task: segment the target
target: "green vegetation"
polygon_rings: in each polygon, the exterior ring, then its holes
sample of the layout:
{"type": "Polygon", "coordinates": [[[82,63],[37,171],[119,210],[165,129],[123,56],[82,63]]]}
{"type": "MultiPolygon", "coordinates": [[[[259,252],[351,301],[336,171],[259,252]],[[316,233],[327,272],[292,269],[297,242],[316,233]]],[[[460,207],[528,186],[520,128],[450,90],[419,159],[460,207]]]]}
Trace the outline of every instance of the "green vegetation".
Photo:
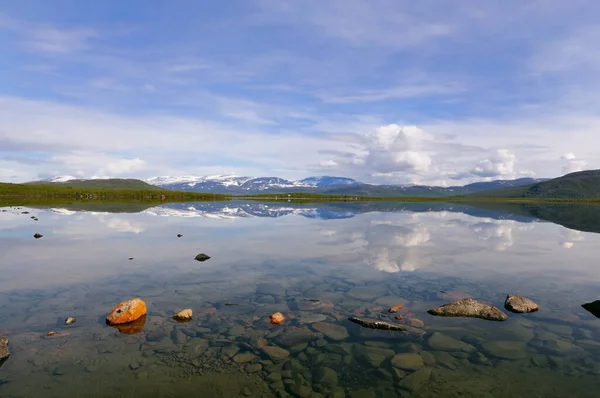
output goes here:
{"type": "Polygon", "coordinates": [[[405,196],[370,195],[353,195],[345,193],[326,194],[303,192],[293,192],[281,194],[260,194],[237,196],[207,193],[172,191],[156,187],[134,179],[75,180],[64,183],[39,183],[17,184],[0,183],[0,205],[13,204],[19,205],[61,203],[84,200],[107,201],[127,201],[156,202],[222,200],[239,199],[269,201],[288,201],[301,202],[322,201],[337,202],[380,201],[417,202],[454,202],[525,203],[600,203],[600,171],[585,171],[570,174],[554,179],[534,184],[490,190],[462,196],[431,196],[427,195],[405,196]]]}
{"type": "Polygon", "coordinates": [[[107,189],[113,189],[143,191],[152,191],[165,190],[142,181],[137,179],[118,179],[114,178],[112,179],[77,180],[72,180],[65,182],[49,182],[39,181],[26,183],[25,185],[34,185],[39,186],[39,185],[63,187],[69,187],[77,189],[98,189],[102,190],[107,189]]]}
{"type": "Polygon", "coordinates": [[[590,170],[570,174],[543,182],[517,187],[491,190],[480,192],[466,196],[469,198],[494,198],[498,199],[509,198],[536,199],[540,200],[563,201],[600,201],[600,170],[590,170]]]}
{"type": "Polygon", "coordinates": [[[0,205],[58,204],[73,201],[126,201],[151,202],[195,201],[216,200],[231,200],[231,195],[224,195],[189,192],[179,192],[160,189],[147,190],[117,189],[86,189],[54,184],[22,184],[0,183],[0,205]]]}

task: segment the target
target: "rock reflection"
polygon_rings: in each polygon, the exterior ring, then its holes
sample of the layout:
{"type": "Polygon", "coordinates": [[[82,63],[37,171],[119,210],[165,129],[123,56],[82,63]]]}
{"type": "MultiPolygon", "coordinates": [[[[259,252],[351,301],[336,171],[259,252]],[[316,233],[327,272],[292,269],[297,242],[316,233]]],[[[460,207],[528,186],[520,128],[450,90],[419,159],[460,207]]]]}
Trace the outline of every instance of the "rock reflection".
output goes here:
{"type": "Polygon", "coordinates": [[[146,314],[135,320],[135,321],[123,324],[110,325],[115,328],[120,332],[118,333],[122,334],[131,335],[139,333],[142,331],[146,323],[146,314]]]}

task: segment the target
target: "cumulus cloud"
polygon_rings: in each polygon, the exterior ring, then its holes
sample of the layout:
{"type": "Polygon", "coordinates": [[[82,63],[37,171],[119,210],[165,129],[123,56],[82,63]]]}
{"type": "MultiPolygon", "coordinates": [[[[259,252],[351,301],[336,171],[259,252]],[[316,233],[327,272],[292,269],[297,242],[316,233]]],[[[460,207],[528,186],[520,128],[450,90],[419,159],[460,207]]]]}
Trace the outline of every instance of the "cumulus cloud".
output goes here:
{"type": "Polygon", "coordinates": [[[561,156],[561,160],[565,161],[563,165],[561,171],[562,169],[563,174],[567,174],[582,171],[587,166],[587,162],[583,160],[577,158],[574,153],[567,153],[561,156]]]}
{"type": "Polygon", "coordinates": [[[396,124],[391,124],[376,128],[376,129],[363,135],[363,147],[364,155],[353,158],[352,162],[362,167],[366,166],[371,173],[376,176],[388,175],[392,176],[396,173],[403,172],[422,173],[427,172],[432,164],[432,158],[423,150],[429,134],[415,126],[400,126],[396,124]]]}
{"type": "Polygon", "coordinates": [[[515,175],[515,168],[516,158],[515,154],[505,149],[499,149],[494,156],[485,159],[479,162],[470,172],[474,175],[481,177],[507,177],[515,175]]]}

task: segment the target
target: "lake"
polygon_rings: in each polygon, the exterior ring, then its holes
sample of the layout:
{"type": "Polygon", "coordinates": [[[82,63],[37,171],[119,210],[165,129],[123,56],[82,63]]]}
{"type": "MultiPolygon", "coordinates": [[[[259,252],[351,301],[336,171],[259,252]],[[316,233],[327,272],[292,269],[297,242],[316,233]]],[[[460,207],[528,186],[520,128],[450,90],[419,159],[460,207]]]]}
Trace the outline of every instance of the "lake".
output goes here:
{"type": "Polygon", "coordinates": [[[0,367],[0,397],[275,397],[597,397],[600,386],[600,321],[581,305],[600,299],[600,206],[412,203],[332,203],[316,204],[285,202],[257,203],[235,201],[149,205],[78,203],[60,208],[3,207],[0,213],[0,331],[10,341],[11,357],[0,367]],[[426,310],[467,297],[496,306],[510,317],[505,322],[432,316],[426,310]],[[117,303],[138,296],[148,305],[148,315],[132,326],[117,328],[105,324],[105,318],[117,303]],[[508,293],[523,295],[540,304],[539,312],[515,315],[503,308],[508,293]],[[348,321],[353,316],[409,326],[408,331],[372,330],[348,321]],[[170,317],[185,307],[193,310],[193,321],[178,324],[170,317]],[[288,318],[280,325],[271,325],[269,315],[280,311],[288,318]],[[212,257],[202,263],[193,259],[201,252],[212,257]],[[387,309],[398,303],[404,307],[392,315],[387,309]],[[76,317],[76,324],[64,326],[66,316],[76,317]]]}

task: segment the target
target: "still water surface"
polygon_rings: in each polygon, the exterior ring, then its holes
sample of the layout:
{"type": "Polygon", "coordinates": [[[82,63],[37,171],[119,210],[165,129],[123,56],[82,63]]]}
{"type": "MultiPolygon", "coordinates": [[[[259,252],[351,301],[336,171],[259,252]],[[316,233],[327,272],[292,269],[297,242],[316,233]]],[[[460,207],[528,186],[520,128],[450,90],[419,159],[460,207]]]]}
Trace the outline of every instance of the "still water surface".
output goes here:
{"type": "Polygon", "coordinates": [[[78,208],[1,208],[0,226],[0,333],[10,340],[11,357],[0,367],[0,397],[234,397],[238,396],[359,397],[597,397],[600,386],[600,321],[580,306],[600,298],[600,221],[600,208],[579,206],[482,208],[462,205],[381,203],[317,204],[223,202],[176,204],[151,207],[124,205],[82,211],[78,208]],[[467,296],[502,308],[507,293],[525,295],[541,305],[538,313],[519,315],[510,313],[507,322],[493,322],[477,319],[432,317],[426,310],[467,296]],[[140,324],[121,330],[107,326],[103,320],[116,303],[138,296],[148,303],[148,314],[140,324]],[[346,319],[352,316],[409,324],[423,330],[425,334],[364,329],[346,319]],[[169,317],[185,307],[194,310],[193,322],[178,324],[169,317]],[[268,316],[279,310],[289,318],[281,325],[270,325],[268,316]],[[396,321],[386,310],[399,303],[404,321],[396,321]],[[212,257],[206,262],[193,261],[201,251],[212,257]],[[66,316],[78,318],[72,327],[62,325],[66,316]],[[44,337],[49,330],[59,332],[55,337],[44,337]],[[36,231],[45,236],[34,240],[36,231]]]}

